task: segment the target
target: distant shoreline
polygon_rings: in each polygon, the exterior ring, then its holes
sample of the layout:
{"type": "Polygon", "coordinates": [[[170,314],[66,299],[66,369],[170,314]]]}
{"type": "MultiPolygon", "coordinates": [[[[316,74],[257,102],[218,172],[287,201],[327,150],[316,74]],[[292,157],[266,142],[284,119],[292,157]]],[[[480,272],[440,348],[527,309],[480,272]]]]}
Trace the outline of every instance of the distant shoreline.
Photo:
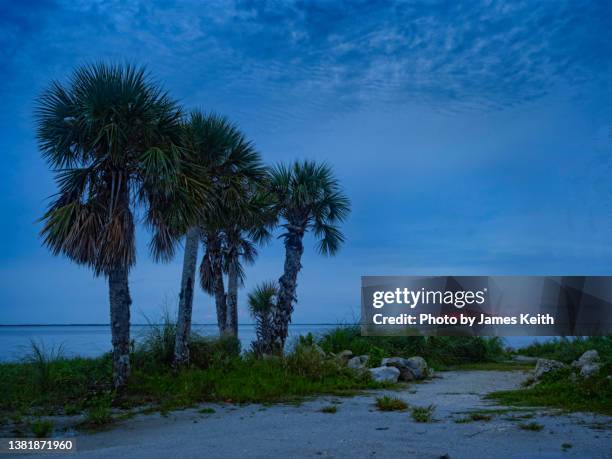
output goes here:
{"type": "MultiPolygon", "coordinates": [[[[86,324],[77,323],[73,324],[0,324],[0,327],[62,327],[66,326],[83,327],[110,326],[110,323],[106,323],[86,324]]],[[[292,323],[293,326],[322,326],[320,325],[329,326],[350,326],[354,324],[323,323],[292,323]]],[[[151,323],[149,324],[131,324],[131,326],[160,326],[164,323],[151,323]]],[[[192,326],[217,326],[217,323],[193,323],[192,326]]],[[[255,326],[255,323],[246,323],[238,325],[242,326],[255,326]]]]}

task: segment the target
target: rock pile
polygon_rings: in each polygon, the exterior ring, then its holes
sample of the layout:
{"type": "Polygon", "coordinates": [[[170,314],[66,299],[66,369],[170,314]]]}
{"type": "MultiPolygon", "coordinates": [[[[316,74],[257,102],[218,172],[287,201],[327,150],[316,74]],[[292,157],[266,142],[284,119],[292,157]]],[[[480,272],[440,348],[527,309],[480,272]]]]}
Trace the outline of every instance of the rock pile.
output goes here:
{"type": "Polygon", "coordinates": [[[536,367],[530,379],[534,384],[541,380],[544,375],[554,370],[572,368],[577,372],[571,374],[572,380],[577,379],[578,375],[583,378],[588,378],[598,374],[602,366],[597,350],[588,350],[577,360],[572,363],[571,366],[555,360],[545,359],[537,359],[536,367]]]}

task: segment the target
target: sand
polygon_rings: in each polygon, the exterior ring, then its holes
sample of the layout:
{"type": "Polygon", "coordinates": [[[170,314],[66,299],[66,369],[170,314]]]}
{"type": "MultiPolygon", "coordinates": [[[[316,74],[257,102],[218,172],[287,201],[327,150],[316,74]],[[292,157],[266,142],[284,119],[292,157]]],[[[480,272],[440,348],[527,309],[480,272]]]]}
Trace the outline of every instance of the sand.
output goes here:
{"type": "MultiPolygon", "coordinates": [[[[455,423],[465,411],[502,408],[482,398],[488,392],[518,387],[525,376],[520,372],[477,371],[441,372],[440,377],[422,384],[413,384],[398,391],[376,391],[357,396],[342,398],[328,396],[311,399],[299,405],[245,406],[206,404],[197,408],[173,412],[166,417],[159,415],[140,415],[120,423],[108,431],[76,437],[78,451],[68,456],[74,458],[179,458],[350,457],[398,457],[437,458],[446,454],[451,458],[612,458],[612,418],[590,414],[561,414],[555,410],[541,409],[496,414],[490,422],[455,423]],[[416,423],[408,412],[379,412],[374,407],[375,398],[384,394],[400,397],[413,406],[436,405],[433,423],[416,423]],[[538,432],[519,429],[518,423],[532,421],[542,424],[545,428],[538,432]],[[336,402],[337,413],[327,415],[318,410],[336,402]],[[509,417],[531,413],[535,417],[525,420],[513,420],[509,417]],[[215,408],[214,414],[202,414],[198,410],[203,407],[215,408]],[[562,444],[570,444],[571,448],[562,451],[562,444]]],[[[39,454],[30,457],[45,457],[39,454]]],[[[47,456],[57,458],[57,454],[47,456]]]]}

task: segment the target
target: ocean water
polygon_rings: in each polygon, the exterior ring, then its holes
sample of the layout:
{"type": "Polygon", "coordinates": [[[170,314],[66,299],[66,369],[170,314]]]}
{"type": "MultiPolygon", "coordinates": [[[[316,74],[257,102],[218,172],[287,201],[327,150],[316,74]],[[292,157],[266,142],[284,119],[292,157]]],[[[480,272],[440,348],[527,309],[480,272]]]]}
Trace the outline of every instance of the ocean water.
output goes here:
{"type": "MultiPolygon", "coordinates": [[[[60,348],[64,356],[96,357],[111,349],[111,334],[109,325],[56,325],[38,326],[0,326],[0,361],[13,361],[18,360],[29,353],[32,341],[42,345],[45,350],[49,352],[60,348]]],[[[289,326],[289,333],[290,339],[311,332],[316,334],[335,327],[337,325],[315,324],[303,325],[297,324],[289,326]]],[[[256,338],[254,325],[239,325],[239,336],[244,349],[256,338]]],[[[204,336],[214,336],[218,334],[217,324],[208,324],[206,325],[193,325],[193,330],[204,336]]],[[[138,341],[147,331],[148,325],[133,325],[131,330],[132,338],[138,341]]]]}
{"type": "MultiPolygon", "coordinates": [[[[18,360],[29,353],[32,340],[43,347],[48,352],[61,348],[63,355],[70,356],[96,357],[111,349],[111,334],[109,325],[56,325],[38,326],[0,326],[0,361],[13,361],[18,360]]],[[[295,324],[289,327],[289,339],[308,333],[319,334],[338,326],[329,324],[295,324]]],[[[243,348],[248,348],[250,343],[255,339],[255,325],[239,325],[239,335],[243,348]]],[[[544,337],[521,337],[504,337],[507,345],[515,348],[525,346],[537,340],[542,341],[550,338],[544,337]]],[[[215,336],[217,332],[217,325],[193,325],[193,329],[200,334],[207,336],[215,336]]],[[[132,325],[132,339],[139,340],[147,332],[148,325],[132,325]]]]}

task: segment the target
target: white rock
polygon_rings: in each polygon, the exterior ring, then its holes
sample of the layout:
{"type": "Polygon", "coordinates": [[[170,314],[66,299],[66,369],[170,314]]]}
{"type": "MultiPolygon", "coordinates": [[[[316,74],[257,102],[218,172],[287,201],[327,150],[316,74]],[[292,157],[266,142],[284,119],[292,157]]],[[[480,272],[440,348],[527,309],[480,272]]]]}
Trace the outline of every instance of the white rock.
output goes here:
{"type": "Polygon", "coordinates": [[[580,358],[572,363],[572,366],[576,367],[581,368],[585,365],[593,364],[599,362],[599,356],[597,350],[589,350],[584,352],[580,358]]]}
{"type": "Polygon", "coordinates": [[[534,379],[538,380],[545,374],[551,371],[558,369],[564,368],[567,366],[561,362],[553,360],[545,359],[538,359],[534,373],[534,379]]]}
{"type": "Polygon", "coordinates": [[[585,364],[581,367],[580,374],[582,377],[587,378],[595,375],[598,374],[601,367],[601,364],[597,363],[587,363],[589,364],[585,364]]]}
{"type": "Polygon", "coordinates": [[[369,369],[371,375],[373,380],[377,382],[391,382],[395,383],[398,379],[400,374],[400,370],[394,367],[390,366],[383,366],[369,369]]]}
{"type": "Polygon", "coordinates": [[[369,359],[369,355],[362,355],[360,356],[356,356],[348,360],[347,365],[347,367],[351,368],[356,370],[365,368],[366,363],[369,359]]]}

